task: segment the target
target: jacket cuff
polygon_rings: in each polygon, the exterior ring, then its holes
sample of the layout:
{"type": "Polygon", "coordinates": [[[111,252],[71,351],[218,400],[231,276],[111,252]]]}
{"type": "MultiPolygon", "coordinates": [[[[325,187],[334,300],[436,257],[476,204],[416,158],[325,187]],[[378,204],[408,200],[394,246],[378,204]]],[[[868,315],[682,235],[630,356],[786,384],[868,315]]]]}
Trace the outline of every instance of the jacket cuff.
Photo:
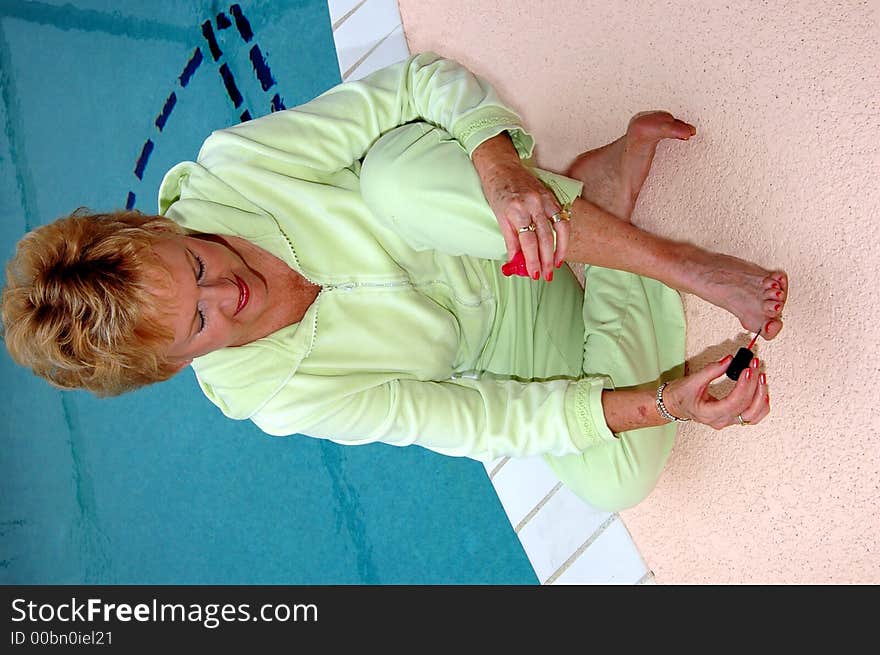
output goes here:
{"type": "Polygon", "coordinates": [[[566,391],[565,405],[566,419],[571,437],[578,448],[582,451],[603,443],[616,441],[616,437],[607,426],[602,405],[602,391],[607,387],[612,388],[610,379],[603,376],[591,376],[572,383],[566,391]]]}
{"type": "Polygon", "coordinates": [[[570,207],[582,191],[583,182],[558,174],[529,166],[527,167],[553,192],[560,204],[564,207],[570,207]]]}
{"type": "Polygon", "coordinates": [[[452,134],[465,149],[470,157],[476,148],[484,142],[504,131],[508,132],[520,158],[529,159],[532,155],[534,147],[534,138],[522,128],[520,119],[516,114],[499,107],[487,107],[471,113],[466,117],[458,121],[453,127],[452,134]]]}

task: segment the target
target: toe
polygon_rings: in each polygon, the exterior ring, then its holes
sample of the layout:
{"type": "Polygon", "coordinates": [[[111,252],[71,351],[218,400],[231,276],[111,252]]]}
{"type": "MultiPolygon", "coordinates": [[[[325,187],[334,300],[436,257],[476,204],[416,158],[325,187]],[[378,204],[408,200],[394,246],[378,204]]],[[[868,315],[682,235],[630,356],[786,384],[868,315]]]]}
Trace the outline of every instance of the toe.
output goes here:
{"type": "Polygon", "coordinates": [[[673,131],[677,138],[684,140],[687,140],[696,134],[696,127],[678,119],[674,119],[673,131]]]}
{"type": "Polygon", "coordinates": [[[764,339],[771,340],[777,336],[782,329],[783,325],[783,321],[779,319],[772,319],[766,323],[761,333],[764,339]]]}
{"type": "Polygon", "coordinates": [[[782,303],[774,299],[772,300],[765,300],[763,303],[763,308],[765,316],[770,317],[774,317],[778,316],[781,312],[783,306],[782,303]]]}
{"type": "Polygon", "coordinates": [[[785,295],[783,291],[779,288],[769,287],[764,289],[763,300],[784,303],[785,295]]]}
{"type": "Polygon", "coordinates": [[[783,271],[774,271],[765,279],[765,283],[771,285],[771,286],[775,284],[777,288],[781,289],[786,294],[788,290],[788,275],[783,271]]]}

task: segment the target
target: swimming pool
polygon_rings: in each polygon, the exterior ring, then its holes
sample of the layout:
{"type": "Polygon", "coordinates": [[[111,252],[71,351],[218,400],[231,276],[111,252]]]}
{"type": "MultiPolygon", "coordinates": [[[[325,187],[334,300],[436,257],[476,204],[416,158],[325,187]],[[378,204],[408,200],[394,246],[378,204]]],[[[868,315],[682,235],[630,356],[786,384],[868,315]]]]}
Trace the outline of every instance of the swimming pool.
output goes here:
{"type": "MultiPolygon", "coordinates": [[[[538,581],[480,463],[441,456],[418,447],[396,448],[380,444],[354,448],[302,437],[271,438],[249,423],[228,421],[202,395],[190,370],[169,382],[114,399],[99,400],[80,392],[60,392],[13,364],[3,350],[0,363],[5,398],[0,411],[3,439],[0,490],[0,582],[7,584],[263,584],[534,583],[538,581]]],[[[11,256],[16,241],[27,231],[83,205],[99,210],[131,206],[153,212],[159,179],[173,163],[195,157],[200,143],[212,130],[308,100],[340,80],[325,1],[215,3],[178,0],[156,4],[89,1],[28,2],[12,0],[0,7],[0,122],[0,204],[4,261],[11,256]]]]}

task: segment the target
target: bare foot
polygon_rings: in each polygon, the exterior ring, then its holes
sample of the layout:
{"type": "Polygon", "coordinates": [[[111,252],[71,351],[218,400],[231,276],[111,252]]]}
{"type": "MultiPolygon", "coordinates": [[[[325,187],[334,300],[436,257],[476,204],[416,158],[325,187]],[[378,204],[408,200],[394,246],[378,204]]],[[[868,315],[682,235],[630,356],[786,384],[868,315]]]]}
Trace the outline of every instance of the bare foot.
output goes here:
{"type": "Polygon", "coordinates": [[[697,132],[693,126],[674,118],[669,112],[652,111],[637,114],[630,120],[626,134],[608,145],[579,155],[569,168],[567,175],[583,182],[584,186],[581,195],[606,211],[624,220],[629,220],[638,195],[650,170],[657,145],[661,139],[668,138],[687,140],[697,132]]]}
{"type": "Polygon", "coordinates": [[[752,332],[761,331],[761,336],[768,340],[775,338],[783,327],[781,317],[788,295],[788,277],[784,271],[768,271],[752,263],[726,255],[708,252],[689,245],[693,255],[687,258],[685,281],[682,290],[692,293],[734,314],[744,328],[752,332]]]}

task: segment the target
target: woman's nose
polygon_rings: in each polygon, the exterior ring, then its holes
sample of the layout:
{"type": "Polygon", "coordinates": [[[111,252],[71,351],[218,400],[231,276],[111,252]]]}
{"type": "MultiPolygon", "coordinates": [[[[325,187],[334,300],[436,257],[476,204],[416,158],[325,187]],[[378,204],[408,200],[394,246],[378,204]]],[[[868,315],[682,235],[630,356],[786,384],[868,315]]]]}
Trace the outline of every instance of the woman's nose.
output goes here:
{"type": "Polygon", "coordinates": [[[201,286],[202,294],[202,299],[211,306],[225,314],[231,315],[235,313],[240,299],[240,290],[238,286],[234,281],[223,278],[219,278],[207,283],[203,282],[201,286]]]}

